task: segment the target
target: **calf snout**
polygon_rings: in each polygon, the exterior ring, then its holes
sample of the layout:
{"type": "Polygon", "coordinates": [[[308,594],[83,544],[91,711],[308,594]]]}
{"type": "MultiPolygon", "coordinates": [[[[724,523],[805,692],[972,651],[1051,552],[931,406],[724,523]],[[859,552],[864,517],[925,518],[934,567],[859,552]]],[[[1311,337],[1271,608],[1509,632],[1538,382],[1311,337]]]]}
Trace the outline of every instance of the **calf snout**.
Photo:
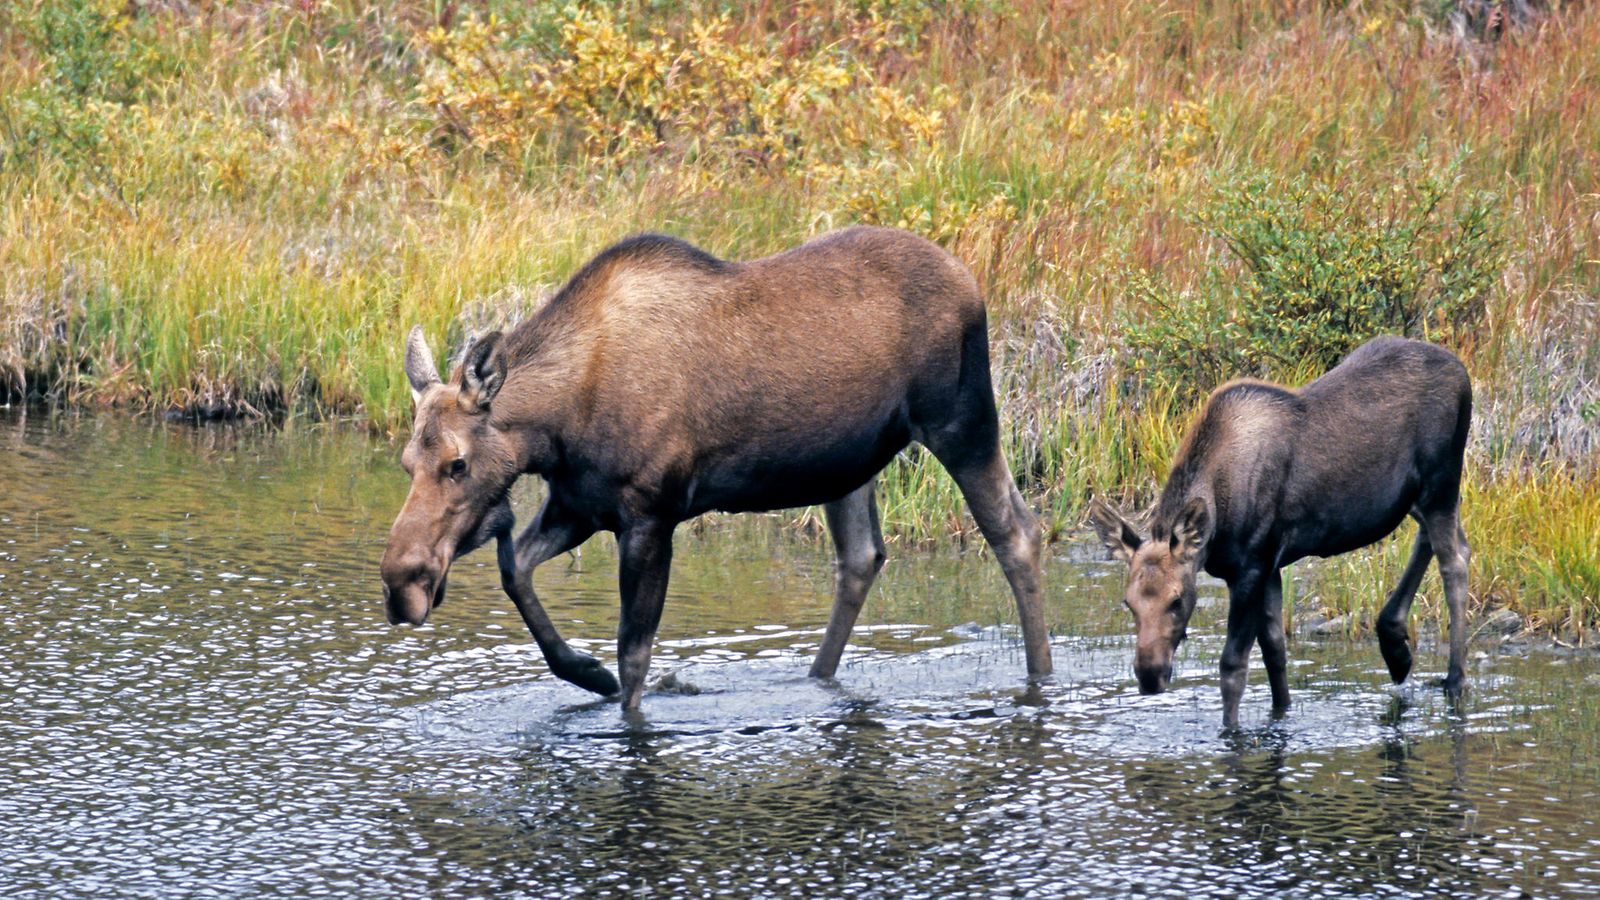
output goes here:
{"type": "Polygon", "coordinates": [[[1139,646],[1136,650],[1134,662],[1134,670],[1142,694],[1149,695],[1163,693],[1168,689],[1174,670],[1173,654],[1163,640],[1150,645],[1139,646]]]}
{"type": "Polygon", "coordinates": [[[1173,673],[1172,666],[1168,664],[1157,666],[1135,668],[1135,672],[1141,695],[1151,695],[1163,693],[1168,690],[1173,673]]]}

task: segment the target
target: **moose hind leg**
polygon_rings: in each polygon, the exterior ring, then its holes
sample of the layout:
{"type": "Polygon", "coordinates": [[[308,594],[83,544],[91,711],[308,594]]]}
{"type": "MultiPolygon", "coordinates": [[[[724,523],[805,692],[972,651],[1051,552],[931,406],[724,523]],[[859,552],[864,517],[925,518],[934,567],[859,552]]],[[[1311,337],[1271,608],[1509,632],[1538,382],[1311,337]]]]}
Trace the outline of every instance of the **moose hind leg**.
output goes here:
{"type": "Polygon", "coordinates": [[[823,507],[836,552],[834,603],[826,631],[810,673],[810,677],[831,678],[835,674],[841,657],[866,596],[884,563],[886,556],[874,493],[875,479],[847,496],[823,507]]]}
{"type": "Polygon", "coordinates": [[[1376,632],[1381,653],[1394,683],[1399,684],[1405,681],[1413,667],[1413,657],[1410,645],[1408,626],[1409,611],[1415,594],[1433,555],[1433,549],[1427,526],[1420,522],[1410,559],[1399,581],[1387,599],[1378,617],[1376,632]]]}
{"type": "Polygon", "coordinates": [[[995,553],[1015,597],[1022,632],[1028,675],[1038,677],[1049,675],[1053,669],[1043,609],[1040,558],[1042,538],[1039,524],[1016,488],[996,440],[989,452],[977,461],[964,464],[959,455],[941,452],[938,446],[929,446],[954,478],[980,530],[995,553]]]}
{"type": "Polygon", "coordinates": [[[632,526],[619,536],[621,612],[618,634],[618,663],[621,680],[621,699],[624,710],[636,710],[639,705],[650,660],[652,645],[660,620],[667,586],[672,554],[672,525],[651,521],[632,526]]]}
{"type": "Polygon", "coordinates": [[[1458,694],[1465,686],[1464,664],[1466,635],[1465,626],[1470,550],[1465,533],[1459,522],[1459,501],[1451,509],[1429,515],[1425,521],[1438,563],[1450,617],[1450,649],[1448,670],[1443,685],[1448,694],[1458,694]]]}

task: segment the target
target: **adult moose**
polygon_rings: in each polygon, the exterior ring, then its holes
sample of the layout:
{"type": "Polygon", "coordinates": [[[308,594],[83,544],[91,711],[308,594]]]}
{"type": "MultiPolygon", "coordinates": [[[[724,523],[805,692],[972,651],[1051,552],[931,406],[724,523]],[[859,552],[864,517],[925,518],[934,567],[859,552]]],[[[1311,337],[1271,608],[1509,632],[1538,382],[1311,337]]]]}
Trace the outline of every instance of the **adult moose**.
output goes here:
{"type": "Polygon", "coordinates": [[[942,249],[905,231],[860,227],[828,235],[788,252],[746,263],[725,262],[674,238],[644,234],[611,246],[582,268],[540,311],[503,336],[494,332],[473,343],[449,383],[441,382],[419,328],[411,331],[405,366],[415,399],[414,432],[401,457],[413,485],[392,529],[380,568],[390,623],[421,624],[442,599],[451,561],[496,538],[503,584],[556,675],[598,694],[620,694],[625,709],[638,707],[667,586],[675,525],[709,510],[750,511],[822,504],[837,554],[834,606],[811,675],[831,678],[884,553],[873,489],[876,474],[913,439],[928,448],[953,476],[1013,589],[1022,627],[1027,671],[1037,677],[1052,670],[1041,602],[1040,527],[1016,489],[1001,453],[990,375],[984,307],[972,273],[942,249]],[[534,595],[534,567],[582,543],[599,529],[618,535],[621,605],[617,647],[621,686],[596,660],[567,646],[534,595]],[[548,497],[534,522],[513,540],[509,488],[525,472],[544,478],[548,497]]]}
{"type": "Polygon", "coordinates": [[[1135,672],[1143,694],[1164,692],[1195,603],[1195,578],[1200,569],[1227,582],[1230,594],[1227,633],[1220,665],[1225,727],[1236,727],[1251,645],[1259,642],[1277,712],[1289,706],[1280,568],[1308,555],[1330,556],[1354,550],[1387,536],[1410,514],[1420,525],[1408,566],[1380,612],[1376,629],[1381,651],[1394,683],[1403,682],[1413,667],[1407,625],[1410,604],[1431,557],[1437,557],[1451,618],[1449,669],[1443,686],[1453,694],[1462,687],[1469,547],[1459,520],[1460,482],[1472,404],[1468,375],[1456,356],[1436,345],[1382,336],[1355,350],[1334,368],[1299,391],[1253,380],[1230,382],[1214,391],[1185,437],[1151,519],[1148,540],[1121,513],[1099,499],[1091,505],[1090,519],[1106,546],[1130,567],[1125,602],[1136,618],[1135,672]]]}

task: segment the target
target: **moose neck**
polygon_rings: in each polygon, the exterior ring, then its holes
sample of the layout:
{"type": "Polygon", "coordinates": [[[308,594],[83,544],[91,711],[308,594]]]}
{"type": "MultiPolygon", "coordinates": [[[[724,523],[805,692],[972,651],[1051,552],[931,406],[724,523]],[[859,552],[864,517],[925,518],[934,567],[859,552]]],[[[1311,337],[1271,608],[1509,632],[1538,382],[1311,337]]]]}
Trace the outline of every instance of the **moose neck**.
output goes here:
{"type": "Polygon", "coordinates": [[[1183,457],[1175,466],[1163,488],[1150,522],[1152,535],[1164,539],[1169,537],[1178,517],[1191,498],[1202,497],[1210,507],[1213,501],[1210,481],[1204,467],[1195,460],[1183,457]]]}
{"type": "Polygon", "coordinates": [[[544,310],[519,325],[502,342],[507,357],[505,383],[495,398],[491,412],[492,426],[507,432],[516,448],[520,470],[530,474],[547,474],[559,466],[563,434],[574,420],[579,401],[587,347],[578,347],[567,329],[544,310]]]}
{"type": "MultiPolygon", "coordinates": [[[[1164,486],[1150,520],[1149,530],[1152,540],[1177,544],[1181,538],[1175,539],[1175,534],[1180,528],[1187,513],[1194,505],[1197,499],[1203,505],[1208,532],[1217,519],[1217,501],[1211,476],[1213,467],[1208,464],[1205,441],[1188,440],[1180,451],[1178,458],[1164,486]]],[[[1192,564],[1195,571],[1204,570],[1211,545],[1209,536],[1197,551],[1192,564]]]]}

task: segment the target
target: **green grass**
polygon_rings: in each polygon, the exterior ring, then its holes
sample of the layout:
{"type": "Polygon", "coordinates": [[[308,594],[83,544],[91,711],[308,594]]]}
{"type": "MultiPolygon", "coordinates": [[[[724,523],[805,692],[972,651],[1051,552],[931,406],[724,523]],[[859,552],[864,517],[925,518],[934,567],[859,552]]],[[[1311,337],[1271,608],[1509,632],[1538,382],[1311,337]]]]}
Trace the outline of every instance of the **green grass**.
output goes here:
{"type": "MultiPolygon", "coordinates": [[[[406,431],[411,402],[399,367],[405,330],[420,322],[437,343],[523,315],[598,249],[635,230],[667,230],[730,258],[767,254],[856,221],[901,225],[934,238],[975,269],[989,300],[1008,455],[1054,537],[1073,532],[1090,493],[1149,499],[1194,407],[1130,378],[1124,329],[1153,315],[1131,276],[1143,272],[1180,300],[1201,289],[1226,301],[1237,265],[1196,217],[1237,179],[1338,170],[1342,191],[1380,210],[1400,168],[1458,173],[1453,195],[1490,197],[1508,240],[1479,318],[1456,338],[1480,393],[1466,521],[1475,535],[1474,602],[1510,605],[1558,632],[1600,625],[1595,542],[1600,322],[1600,68],[1600,8],[1555,4],[1498,39],[1456,38],[1439,4],[1287,4],[1272,2],[1081,4],[916,0],[763,5],[623,3],[607,32],[600,8],[416,2],[180,5],[0,0],[0,392],[55,402],[148,410],[351,418],[394,438],[406,431]]],[[[952,482],[924,455],[910,453],[882,479],[887,526],[904,543],[972,535],[952,482]]],[[[1405,555],[1387,544],[1318,570],[1328,608],[1375,604],[1405,555]]]]}

